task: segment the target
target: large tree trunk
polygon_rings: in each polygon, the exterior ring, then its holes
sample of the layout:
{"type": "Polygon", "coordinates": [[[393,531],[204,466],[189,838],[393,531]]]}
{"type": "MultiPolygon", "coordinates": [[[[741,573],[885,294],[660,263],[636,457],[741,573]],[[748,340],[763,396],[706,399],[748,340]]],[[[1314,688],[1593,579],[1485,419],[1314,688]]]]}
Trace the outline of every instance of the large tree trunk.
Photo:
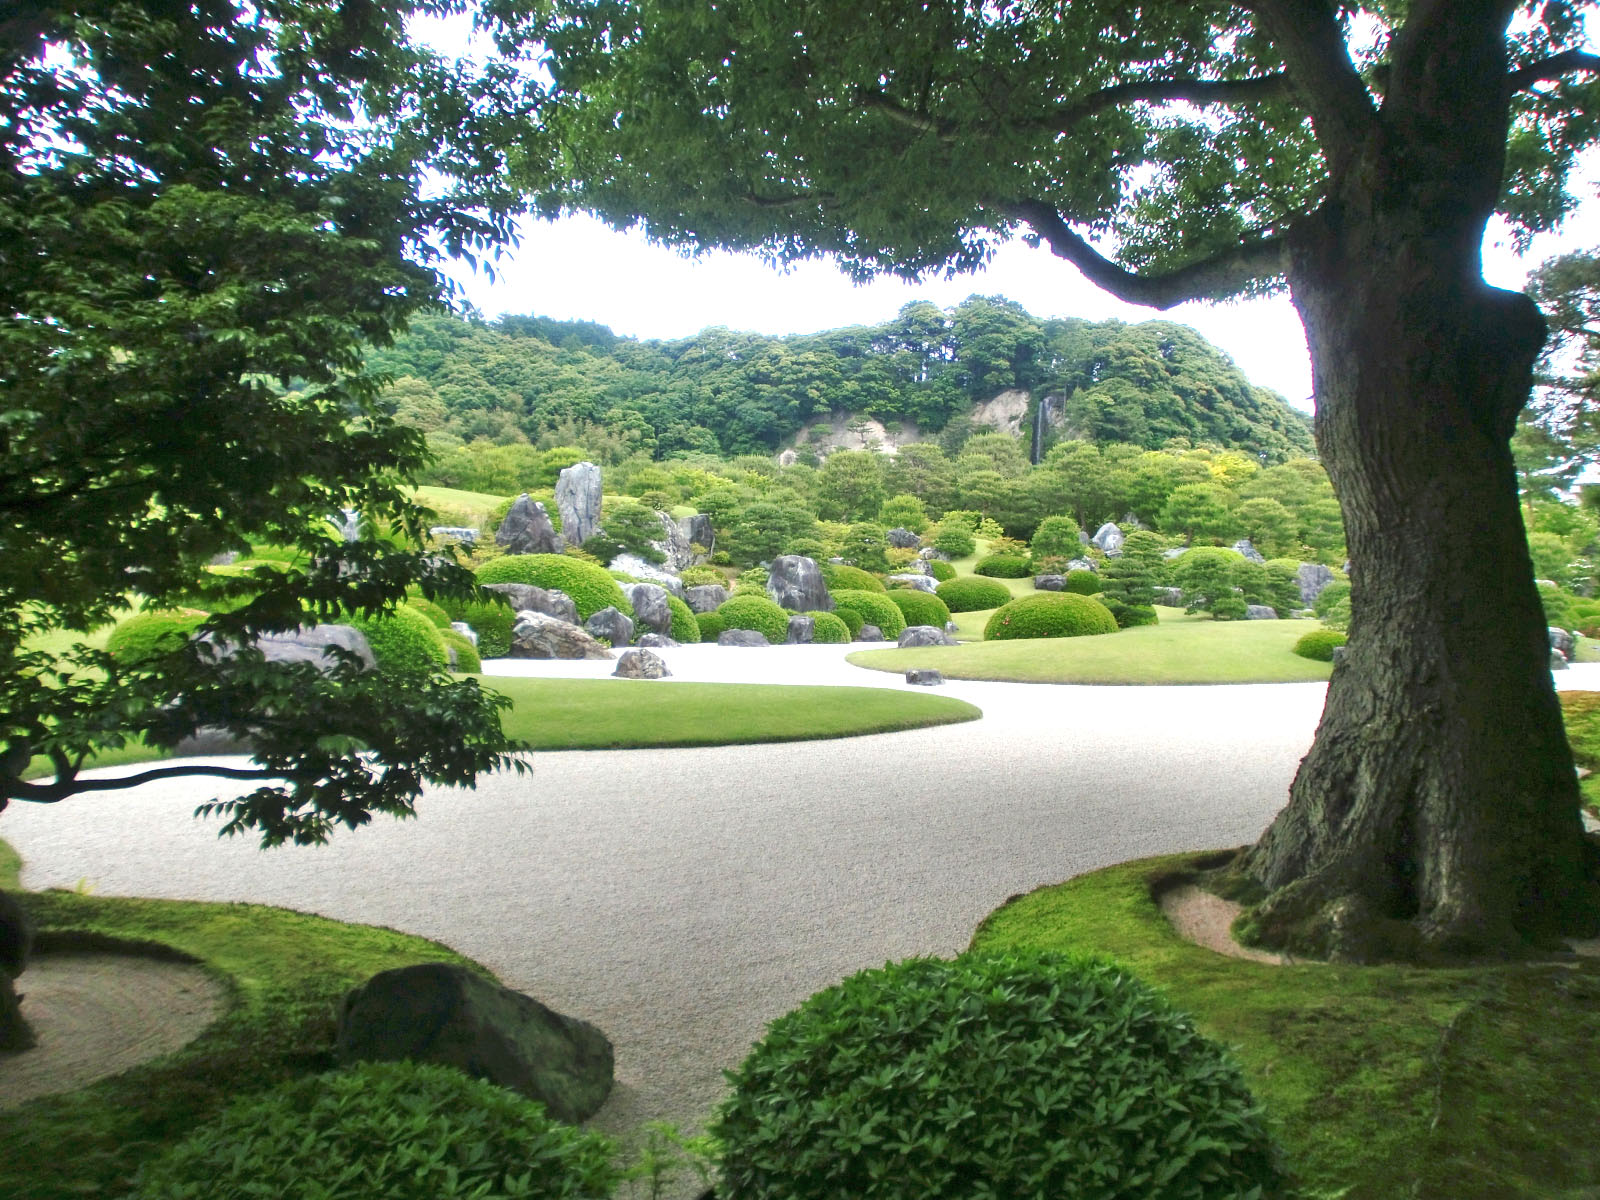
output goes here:
{"type": "Polygon", "coordinates": [[[1516,954],[1555,945],[1561,935],[1593,934],[1600,917],[1594,865],[1582,830],[1576,779],[1552,683],[1546,627],[1520,517],[1509,441],[1545,327],[1529,299],[1482,285],[1473,248],[1453,244],[1423,222],[1389,223],[1334,213],[1298,238],[1290,280],[1308,335],[1315,375],[1318,447],[1342,506],[1351,563],[1351,626],[1346,656],[1333,675],[1315,744],[1299,770],[1288,805],[1241,865],[1269,894],[1253,915],[1263,942],[1351,960],[1516,954]]]}

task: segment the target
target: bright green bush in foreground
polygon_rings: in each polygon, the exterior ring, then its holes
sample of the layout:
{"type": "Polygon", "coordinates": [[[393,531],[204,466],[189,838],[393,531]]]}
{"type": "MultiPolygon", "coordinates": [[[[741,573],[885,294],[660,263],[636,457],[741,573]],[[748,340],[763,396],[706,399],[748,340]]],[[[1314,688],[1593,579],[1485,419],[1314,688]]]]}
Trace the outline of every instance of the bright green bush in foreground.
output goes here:
{"type": "Polygon", "coordinates": [[[710,1132],[723,1144],[721,1194],[736,1200],[942,1200],[977,1196],[1061,1200],[1230,1200],[1286,1195],[1285,1179],[1258,1107],[1229,1058],[1157,994],[1112,963],[1080,957],[967,954],[953,961],[915,959],[856,974],[775,1021],[738,1071],[710,1132]]]}
{"type": "Polygon", "coordinates": [[[942,629],[950,619],[950,612],[944,601],[935,594],[908,588],[893,588],[886,595],[900,610],[907,626],[918,625],[930,625],[942,629]]]}
{"type": "Polygon", "coordinates": [[[814,623],[813,642],[821,644],[844,644],[852,641],[852,634],[845,620],[841,615],[831,612],[813,611],[802,614],[813,619],[814,623]]]}
{"type": "Polygon", "coordinates": [[[206,619],[207,613],[194,609],[145,611],[128,617],[115,626],[106,643],[106,651],[118,662],[126,665],[135,663],[155,654],[173,651],[183,646],[191,633],[206,619]]]}
{"type": "Polygon", "coordinates": [[[411,672],[434,670],[445,667],[448,662],[448,654],[439,631],[425,615],[414,608],[403,605],[386,614],[372,616],[348,615],[340,622],[353,626],[366,636],[380,671],[411,672]]]}
{"type": "Polygon", "coordinates": [[[995,611],[985,626],[985,640],[999,640],[1097,635],[1116,632],[1118,628],[1115,618],[1107,608],[1092,598],[1071,593],[1042,592],[1012,600],[995,611]]]}
{"type": "Polygon", "coordinates": [[[722,620],[724,629],[742,629],[760,632],[774,645],[783,644],[787,639],[788,614],[767,596],[750,592],[733,596],[716,610],[722,620]]]}
{"type": "MultiPolygon", "coordinates": [[[[840,612],[851,611],[859,615],[863,624],[877,625],[885,638],[896,639],[905,628],[906,620],[900,609],[885,593],[847,589],[833,592],[836,610],[840,612]]],[[[858,628],[852,633],[860,633],[858,628]]]]}
{"type": "Polygon", "coordinates": [[[581,621],[606,607],[614,607],[632,619],[635,613],[614,578],[603,568],[568,555],[533,554],[529,555],[506,555],[491,560],[477,570],[479,584],[502,583],[523,583],[547,589],[559,589],[573,600],[581,621]]]}
{"type": "Polygon", "coordinates": [[[988,579],[969,576],[957,578],[938,585],[937,594],[951,612],[979,611],[998,607],[1011,600],[1011,592],[1005,585],[988,579]]]}
{"type": "Polygon", "coordinates": [[[698,620],[686,602],[668,592],[667,602],[671,616],[670,636],[679,643],[692,644],[702,641],[702,635],[698,620]]]}
{"type": "Polygon", "coordinates": [[[1329,629],[1315,629],[1302,636],[1292,648],[1294,653],[1302,657],[1316,661],[1332,662],[1334,648],[1345,645],[1347,638],[1344,633],[1329,629]]]}
{"type": "Polygon", "coordinates": [[[364,1064],[350,1070],[306,1078],[239,1101],[141,1171],[130,1200],[328,1200],[338,1197],[419,1200],[488,1197],[504,1200],[603,1200],[620,1181],[609,1139],[552,1120],[540,1105],[501,1087],[470,1078],[454,1069],[397,1062],[364,1064]]]}

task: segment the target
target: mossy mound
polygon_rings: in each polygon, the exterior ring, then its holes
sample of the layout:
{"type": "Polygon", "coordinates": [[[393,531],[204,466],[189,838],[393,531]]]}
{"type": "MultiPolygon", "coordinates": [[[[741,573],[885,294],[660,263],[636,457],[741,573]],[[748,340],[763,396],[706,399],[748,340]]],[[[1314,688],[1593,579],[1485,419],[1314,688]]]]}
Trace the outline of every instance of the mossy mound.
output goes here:
{"type": "Polygon", "coordinates": [[[1314,661],[1332,662],[1334,650],[1346,644],[1347,638],[1346,634],[1333,629],[1315,629],[1308,632],[1296,641],[1292,649],[1295,654],[1314,661]]]}
{"type": "Polygon", "coordinates": [[[1012,594],[1004,584],[978,577],[968,576],[953,579],[938,585],[936,593],[952,613],[983,610],[997,608],[1011,600],[1012,594]]]}
{"type": "Polygon", "coordinates": [[[106,651],[120,664],[131,665],[151,656],[176,650],[186,643],[193,632],[209,615],[200,609],[187,609],[153,610],[132,615],[115,626],[106,643],[106,651]]]}
{"type": "Polygon", "coordinates": [[[881,592],[886,590],[885,585],[879,577],[858,567],[846,564],[822,563],[819,567],[830,592],[836,592],[840,590],[859,590],[881,592]]]}
{"type": "Polygon", "coordinates": [[[507,555],[492,560],[477,570],[479,584],[502,583],[523,583],[547,589],[559,589],[573,600],[582,621],[605,607],[614,607],[631,619],[636,615],[615,579],[604,568],[567,555],[534,554],[530,555],[507,555]]]}
{"type": "Polygon", "coordinates": [[[1092,598],[1071,593],[1042,592],[1012,600],[995,611],[985,626],[985,641],[1038,638],[1086,636],[1113,633],[1119,629],[1116,620],[1107,608],[1092,598]]]}
{"type": "Polygon", "coordinates": [[[893,588],[887,593],[888,599],[899,608],[907,626],[918,625],[929,625],[942,629],[950,619],[950,611],[942,599],[934,594],[910,588],[893,588]]]}
{"type": "Polygon", "coordinates": [[[876,625],[885,638],[897,639],[906,626],[906,620],[900,609],[886,593],[846,589],[833,592],[837,612],[852,611],[861,617],[862,623],[876,625]]]}
{"type": "Polygon", "coordinates": [[[814,611],[801,614],[814,620],[813,642],[821,644],[844,644],[853,640],[849,626],[841,615],[831,612],[814,611]]]}
{"type": "Polygon", "coordinates": [[[766,596],[753,593],[742,593],[732,597],[716,610],[723,622],[724,629],[743,629],[761,632],[771,644],[783,644],[787,639],[788,613],[766,596]]]}
{"type": "Polygon", "coordinates": [[[1024,578],[1032,573],[1032,566],[1029,559],[1021,556],[1004,554],[991,554],[977,561],[973,569],[976,575],[995,578],[1024,578]]]}
{"type": "Polygon", "coordinates": [[[440,632],[424,613],[402,604],[389,613],[376,616],[348,615],[342,622],[358,628],[366,637],[381,672],[415,672],[436,670],[448,666],[448,653],[440,632]]]}
{"type": "Polygon", "coordinates": [[[678,642],[688,644],[699,643],[702,639],[702,631],[697,617],[684,601],[669,593],[666,598],[671,617],[671,637],[678,642]]]}

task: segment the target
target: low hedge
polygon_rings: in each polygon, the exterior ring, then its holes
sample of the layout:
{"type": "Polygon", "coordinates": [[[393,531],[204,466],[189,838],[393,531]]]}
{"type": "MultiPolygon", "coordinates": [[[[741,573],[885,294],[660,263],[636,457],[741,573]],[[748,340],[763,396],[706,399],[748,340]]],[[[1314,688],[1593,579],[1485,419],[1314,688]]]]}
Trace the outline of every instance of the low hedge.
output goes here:
{"type": "Polygon", "coordinates": [[[1064,579],[1064,591],[1071,593],[1085,595],[1095,595],[1103,590],[1103,580],[1097,572],[1080,568],[1068,572],[1064,579]]]}
{"type": "Polygon", "coordinates": [[[830,592],[841,590],[859,590],[881,592],[886,590],[885,584],[875,575],[858,567],[847,564],[823,563],[819,567],[830,592]]]}
{"type": "Polygon", "coordinates": [[[559,589],[573,600],[581,621],[607,607],[614,607],[633,620],[635,613],[613,577],[604,568],[569,555],[533,554],[529,555],[507,555],[491,560],[476,571],[479,584],[500,583],[522,583],[549,589],[559,589]]]}
{"type": "Polygon", "coordinates": [[[1011,600],[1012,594],[1006,586],[992,580],[971,576],[956,578],[939,584],[935,592],[952,613],[998,608],[1011,600]]]}
{"type": "Polygon", "coordinates": [[[511,1200],[597,1200],[610,1195],[621,1179],[610,1139],[553,1120],[541,1105],[504,1088],[469,1077],[450,1067],[385,1061],[307,1078],[241,1099],[141,1170],[129,1200],[255,1200],[266,1195],[285,1200],[318,1200],[338,1196],[380,1196],[390,1200],[444,1200],[488,1196],[511,1200]]]}
{"type": "Polygon", "coordinates": [[[1063,1200],[1277,1200],[1291,1189],[1260,1109],[1228,1055],[1153,990],[1110,961],[1053,954],[1007,956],[969,953],[954,960],[914,959],[859,973],[812,997],[773,1024],[736,1073],[710,1131],[722,1147],[720,1195],[791,1200],[965,1200],[969,1197],[1059,1197],[1063,1200]]]}
{"type": "Polygon", "coordinates": [[[1000,554],[991,554],[977,561],[973,569],[976,575],[997,578],[1024,578],[1032,573],[1032,564],[1028,558],[1014,555],[1000,554]]]}
{"type": "Polygon", "coordinates": [[[897,639],[906,626],[906,621],[900,609],[885,593],[850,589],[833,592],[836,611],[853,611],[862,618],[862,623],[876,625],[886,639],[897,639]]]}
{"type": "Polygon", "coordinates": [[[814,623],[813,642],[821,644],[844,644],[853,640],[850,629],[843,616],[833,612],[812,611],[802,614],[813,619],[814,623]]]}
{"type": "Polygon", "coordinates": [[[131,665],[151,656],[176,650],[183,646],[197,627],[204,622],[208,614],[202,610],[186,609],[152,610],[135,614],[117,623],[107,640],[106,651],[120,664],[131,665]]]}
{"type": "Polygon", "coordinates": [[[692,644],[702,641],[702,634],[698,620],[686,602],[668,592],[667,602],[671,616],[670,636],[679,643],[692,644]]]}
{"type": "Polygon", "coordinates": [[[911,588],[892,588],[887,594],[889,600],[899,608],[907,626],[918,625],[930,625],[942,629],[950,619],[950,612],[944,601],[934,594],[911,588]]]}
{"type": "Polygon", "coordinates": [[[760,632],[774,645],[782,644],[787,640],[788,614],[770,598],[751,592],[733,596],[716,610],[723,622],[723,629],[742,629],[760,632]]]}
{"type": "Polygon", "coordinates": [[[1116,632],[1119,625],[1106,607],[1090,597],[1064,592],[1041,592],[1013,600],[996,610],[987,622],[984,633],[985,640],[1007,640],[1035,638],[1089,636],[1116,632]]]}
{"type": "Polygon", "coordinates": [[[438,670],[448,665],[448,655],[441,633],[424,614],[409,606],[401,605],[386,614],[375,616],[348,615],[340,622],[353,626],[365,635],[381,672],[412,672],[438,670]]]}
{"type": "Polygon", "coordinates": [[[1295,654],[1313,661],[1332,662],[1334,649],[1345,645],[1347,640],[1346,634],[1333,629],[1315,629],[1308,632],[1298,639],[1292,649],[1295,654]]]}

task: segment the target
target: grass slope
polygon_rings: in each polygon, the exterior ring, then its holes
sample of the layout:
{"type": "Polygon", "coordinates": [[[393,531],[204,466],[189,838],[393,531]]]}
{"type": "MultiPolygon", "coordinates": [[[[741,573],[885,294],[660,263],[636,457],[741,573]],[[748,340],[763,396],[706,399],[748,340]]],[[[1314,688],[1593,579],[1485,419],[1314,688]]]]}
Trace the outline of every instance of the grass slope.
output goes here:
{"type": "Polygon", "coordinates": [[[499,677],[485,680],[485,685],[512,697],[516,706],[502,719],[505,731],[541,750],[679,747],[821,739],[887,732],[977,719],[982,712],[971,704],[945,697],[887,689],[755,684],[660,683],[651,681],[518,679],[499,677]]]}
{"type": "Polygon", "coordinates": [[[1267,966],[1223,957],[1179,939],[1151,897],[1152,880],[1182,873],[1196,857],[1174,856],[1112,867],[1016,898],[984,920],[973,940],[975,950],[1095,950],[1111,954],[1196,1017],[1200,1029],[1232,1048],[1273,1122],[1310,1197],[1322,1200],[1500,1200],[1512,1196],[1573,1200],[1600,1195],[1600,1078],[1593,1065],[1600,1040],[1600,964],[1495,967],[1445,971],[1399,967],[1267,966]]]}
{"type": "Polygon", "coordinates": [[[414,491],[414,498],[434,511],[440,518],[440,524],[461,524],[480,527],[491,511],[504,501],[505,497],[457,489],[431,486],[419,486],[414,491]]]}
{"type": "MultiPolygon", "coordinates": [[[[853,665],[897,673],[913,666],[938,668],[947,678],[1082,684],[1205,684],[1285,682],[1327,680],[1332,666],[1294,656],[1291,646],[1313,625],[1300,621],[1216,621],[1159,608],[1161,623],[1102,636],[971,643],[962,646],[860,651],[847,656],[853,665]]],[[[961,614],[972,619],[989,614],[961,614]]]]}

